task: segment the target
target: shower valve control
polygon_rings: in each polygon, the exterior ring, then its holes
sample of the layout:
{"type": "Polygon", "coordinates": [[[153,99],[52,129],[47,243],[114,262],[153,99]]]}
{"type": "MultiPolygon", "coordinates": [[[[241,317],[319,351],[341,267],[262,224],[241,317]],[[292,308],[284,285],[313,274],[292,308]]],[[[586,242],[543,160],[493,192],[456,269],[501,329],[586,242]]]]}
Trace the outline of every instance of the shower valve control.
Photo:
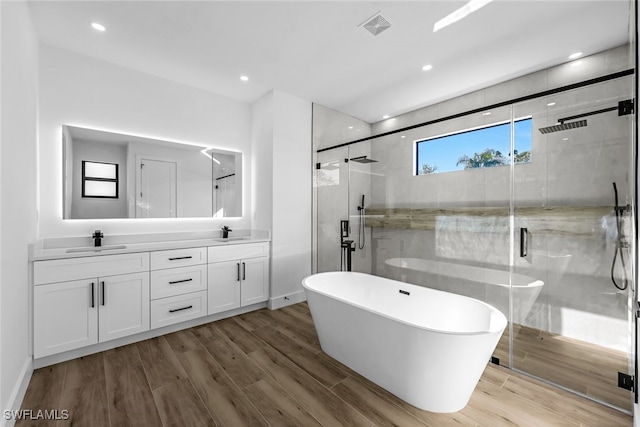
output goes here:
{"type": "Polygon", "coordinates": [[[632,114],[634,113],[634,101],[631,99],[627,100],[621,101],[618,104],[618,114],[619,116],[632,114]]]}

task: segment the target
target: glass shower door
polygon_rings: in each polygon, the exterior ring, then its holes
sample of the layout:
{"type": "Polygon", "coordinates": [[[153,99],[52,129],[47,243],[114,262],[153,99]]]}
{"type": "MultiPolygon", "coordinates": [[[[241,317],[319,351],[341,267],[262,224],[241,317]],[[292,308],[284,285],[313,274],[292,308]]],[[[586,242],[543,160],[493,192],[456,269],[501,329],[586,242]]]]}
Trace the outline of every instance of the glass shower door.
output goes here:
{"type": "MultiPolygon", "coordinates": [[[[510,237],[510,169],[509,164],[511,107],[507,106],[375,138],[369,141],[352,145],[352,157],[366,155],[377,162],[351,167],[351,184],[357,180],[363,185],[365,175],[370,178],[370,194],[365,194],[366,223],[369,234],[372,274],[422,286],[475,298],[495,306],[509,317],[510,237]]],[[[507,338],[501,342],[496,355],[504,365],[509,361],[509,343],[507,338]]],[[[361,195],[358,191],[350,200],[352,215],[361,195]]]]}
{"type": "Polygon", "coordinates": [[[341,243],[342,237],[341,222],[348,219],[349,172],[347,163],[343,160],[348,157],[348,147],[317,153],[314,181],[314,195],[316,208],[316,254],[315,259],[317,264],[315,272],[338,271],[343,269],[344,260],[342,256],[341,243]]]}
{"type": "Polygon", "coordinates": [[[617,103],[631,98],[632,76],[549,96],[514,105],[514,118],[530,117],[532,122],[530,161],[513,164],[514,226],[513,230],[514,254],[512,281],[512,367],[602,402],[630,411],[632,407],[632,392],[618,387],[618,373],[633,374],[630,333],[634,324],[630,308],[633,292],[631,257],[633,253],[630,206],[633,189],[632,115],[618,115],[617,103]],[[616,218],[614,185],[618,193],[618,222],[616,218]],[[564,127],[557,124],[567,117],[564,127]]]}

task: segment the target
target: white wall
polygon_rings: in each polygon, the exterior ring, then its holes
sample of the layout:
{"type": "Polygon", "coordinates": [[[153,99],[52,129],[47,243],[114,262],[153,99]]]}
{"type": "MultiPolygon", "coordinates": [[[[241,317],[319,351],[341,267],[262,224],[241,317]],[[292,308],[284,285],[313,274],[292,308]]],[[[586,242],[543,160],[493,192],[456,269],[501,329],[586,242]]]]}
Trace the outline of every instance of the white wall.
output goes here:
{"type": "Polygon", "coordinates": [[[274,306],[287,305],[283,299],[288,294],[291,302],[294,294],[304,292],[300,281],[311,273],[311,186],[312,182],[311,133],[311,103],[279,91],[275,91],[274,98],[273,190],[273,222],[271,296],[274,306]]]}
{"type": "MultiPolygon", "coordinates": [[[[173,141],[215,146],[219,148],[243,152],[245,165],[251,164],[250,128],[250,105],[204,91],[50,46],[42,45],[40,51],[40,88],[39,147],[41,163],[39,180],[40,192],[40,238],[90,235],[95,228],[103,229],[104,235],[149,232],[186,231],[217,229],[223,225],[239,228],[251,228],[251,187],[244,184],[244,217],[237,219],[215,219],[205,218],[136,220],[124,219],[98,220],[62,220],[62,163],[61,126],[65,124],[173,141]]],[[[251,182],[251,168],[243,167],[245,183],[251,182]]]]}
{"type": "MultiPolygon", "coordinates": [[[[22,2],[0,2],[1,75],[0,84],[1,98],[0,117],[0,188],[2,196],[0,200],[0,404],[1,410],[18,409],[31,374],[30,341],[30,314],[27,245],[36,238],[37,114],[37,99],[38,47],[36,35],[29,16],[26,4],[22,2]]],[[[1,424],[13,424],[2,418],[1,424]]]]}
{"type": "Polygon", "coordinates": [[[305,299],[300,281],[311,272],[311,103],[279,91],[272,91],[253,104],[252,109],[252,148],[254,160],[255,179],[254,183],[255,197],[253,217],[255,228],[263,228],[272,230],[271,288],[270,308],[276,308],[305,299]]]}
{"type": "Polygon", "coordinates": [[[273,92],[269,92],[251,105],[251,143],[252,159],[251,168],[254,172],[251,184],[252,189],[251,220],[254,228],[271,230],[273,214],[272,204],[273,158],[273,135],[274,131],[273,92]]]}

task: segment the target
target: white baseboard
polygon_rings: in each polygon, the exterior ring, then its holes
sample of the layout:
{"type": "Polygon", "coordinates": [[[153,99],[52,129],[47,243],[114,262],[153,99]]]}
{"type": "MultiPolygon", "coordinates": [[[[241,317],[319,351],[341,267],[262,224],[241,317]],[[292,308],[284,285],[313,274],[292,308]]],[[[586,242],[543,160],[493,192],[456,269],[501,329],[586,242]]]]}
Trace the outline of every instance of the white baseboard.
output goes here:
{"type": "Polygon", "coordinates": [[[306,293],[302,290],[297,292],[285,295],[270,298],[266,306],[271,310],[279,309],[283,307],[301,302],[306,301],[306,293]]]}
{"type": "Polygon", "coordinates": [[[24,363],[19,376],[18,381],[15,385],[8,402],[6,408],[2,408],[3,412],[0,425],[3,427],[14,427],[16,420],[14,419],[6,420],[4,410],[14,411],[18,411],[21,406],[33,372],[33,362],[30,356],[24,363]]]}

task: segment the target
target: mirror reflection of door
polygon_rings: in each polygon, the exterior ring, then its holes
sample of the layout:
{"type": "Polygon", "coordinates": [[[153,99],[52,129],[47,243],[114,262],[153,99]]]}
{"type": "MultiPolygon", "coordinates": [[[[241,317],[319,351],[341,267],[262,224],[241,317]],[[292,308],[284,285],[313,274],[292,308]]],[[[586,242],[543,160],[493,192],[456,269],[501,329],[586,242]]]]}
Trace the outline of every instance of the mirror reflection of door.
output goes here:
{"type": "Polygon", "coordinates": [[[141,158],[137,170],[138,174],[139,190],[137,195],[136,212],[136,217],[141,218],[177,218],[176,190],[177,184],[177,166],[175,162],[145,158],[141,158]]]}
{"type": "Polygon", "coordinates": [[[236,188],[235,181],[235,174],[225,176],[216,179],[214,205],[213,213],[214,218],[221,218],[225,217],[238,216],[235,210],[235,203],[236,199],[235,188],[236,188]]]}

